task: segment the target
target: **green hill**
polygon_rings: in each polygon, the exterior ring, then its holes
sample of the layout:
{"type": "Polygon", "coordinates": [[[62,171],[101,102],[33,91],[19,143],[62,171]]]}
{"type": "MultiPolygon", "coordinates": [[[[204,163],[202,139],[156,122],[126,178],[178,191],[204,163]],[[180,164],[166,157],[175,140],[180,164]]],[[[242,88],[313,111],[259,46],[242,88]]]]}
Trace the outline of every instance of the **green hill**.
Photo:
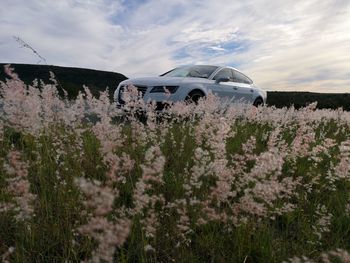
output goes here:
{"type": "MultiPolygon", "coordinates": [[[[10,64],[15,70],[21,80],[28,84],[32,83],[33,79],[41,79],[46,83],[50,83],[50,76],[49,71],[52,71],[55,75],[59,83],[68,93],[70,98],[75,98],[78,92],[83,90],[83,85],[88,86],[94,95],[98,96],[99,92],[106,90],[106,87],[109,87],[109,92],[111,96],[115,89],[121,81],[122,81],[128,78],[119,73],[95,70],[80,68],[64,67],[45,65],[16,64],[10,64]]],[[[7,77],[4,71],[4,67],[5,63],[0,63],[0,80],[5,80],[7,77]]]]}
{"type": "Polygon", "coordinates": [[[324,109],[326,108],[335,109],[342,107],[345,110],[350,111],[350,93],[322,93],[300,92],[281,92],[277,91],[275,92],[268,92],[267,97],[267,104],[271,106],[275,106],[278,108],[294,105],[296,109],[297,108],[304,107],[309,104],[318,101],[317,108],[324,109]]]}
{"type": "MultiPolygon", "coordinates": [[[[68,93],[70,98],[74,98],[78,93],[78,92],[83,90],[83,85],[88,86],[94,95],[98,96],[99,92],[105,90],[107,86],[112,99],[112,94],[119,83],[128,78],[119,73],[87,69],[80,68],[64,67],[44,65],[12,64],[16,72],[25,83],[30,84],[35,79],[42,79],[44,82],[49,83],[49,71],[53,71],[61,85],[68,93]]],[[[313,102],[317,101],[318,103],[317,108],[330,108],[334,109],[342,107],[345,110],[350,111],[350,93],[338,94],[331,94],[304,92],[284,92],[276,91],[274,92],[268,92],[268,98],[267,103],[271,106],[275,106],[279,108],[293,105],[297,108],[303,107],[313,102]]],[[[6,76],[3,67],[6,63],[0,63],[0,80],[5,80],[6,76]]]]}

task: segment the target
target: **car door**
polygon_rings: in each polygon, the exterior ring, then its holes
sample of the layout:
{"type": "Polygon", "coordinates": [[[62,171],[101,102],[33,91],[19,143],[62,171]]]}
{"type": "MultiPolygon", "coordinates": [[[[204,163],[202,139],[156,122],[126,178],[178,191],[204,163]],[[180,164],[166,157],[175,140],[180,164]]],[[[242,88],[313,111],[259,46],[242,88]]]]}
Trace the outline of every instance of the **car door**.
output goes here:
{"type": "Polygon", "coordinates": [[[219,97],[226,101],[229,101],[237,99],[238,94],[237,93],[237,88],[234,82],[233,81],[233,73],[232,69],[228,68],[224,68],[217,72],[213,78],[213,82],[212,89],[215,95],[215,91],[219,97]]]}
{"type": "Polygon", "coordinates": [[[252,102],[253,98],[253,95],[254,91],[252,87],[252,81],[247,77],[243,74],[235,70],[233,70],[233,73],[234,77],[233,81],[235,84],[237,95],[236,95],[239,100],[247,102],[252,102]]]}

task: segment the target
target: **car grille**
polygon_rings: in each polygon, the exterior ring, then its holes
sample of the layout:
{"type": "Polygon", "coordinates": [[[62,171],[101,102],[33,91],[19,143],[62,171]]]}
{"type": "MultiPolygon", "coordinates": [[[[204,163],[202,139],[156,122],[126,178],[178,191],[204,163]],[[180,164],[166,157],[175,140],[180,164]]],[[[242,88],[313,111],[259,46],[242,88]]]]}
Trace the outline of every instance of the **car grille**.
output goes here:
{"type": "MultiPolygon", "coordinates": [[[[140,94],[141,92],[141,98],[143,98],[146,92],[148,87],[146,86],[133,85],[137,88],[137,89],[140,94]]],[[[122,86],[119,91],[118,102],[121,104],[125,104],[125,103],[121,98],[121,96],[124,91],[126,87],[127,86],[122,86]]]]}

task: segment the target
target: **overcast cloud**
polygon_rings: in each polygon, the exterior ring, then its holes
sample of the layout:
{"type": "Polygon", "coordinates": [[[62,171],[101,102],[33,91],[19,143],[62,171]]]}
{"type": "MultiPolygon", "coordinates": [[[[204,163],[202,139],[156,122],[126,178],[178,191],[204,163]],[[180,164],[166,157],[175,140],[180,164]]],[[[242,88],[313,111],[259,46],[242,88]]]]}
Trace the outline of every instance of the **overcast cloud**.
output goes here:
{"type": "Polygon", "coordinates": [[[120,72],[129,77],[144,75],[157,75],[179,65],[195,63],[228,65],[236,67],[246,73],[260,86],[268,90],[289,90],[325,92],[350,92],[350,0],[286,0],[282,1],[258,0],[235,1],[231,0],[167,0],[16,0],[1,0],[0,19],[0,62],[25,63],[37,64],[40,59],[29,50],[21,47],[12,36],[18,36],[38,51],[46,60],[48,64],[90,68],[120,72]]]}

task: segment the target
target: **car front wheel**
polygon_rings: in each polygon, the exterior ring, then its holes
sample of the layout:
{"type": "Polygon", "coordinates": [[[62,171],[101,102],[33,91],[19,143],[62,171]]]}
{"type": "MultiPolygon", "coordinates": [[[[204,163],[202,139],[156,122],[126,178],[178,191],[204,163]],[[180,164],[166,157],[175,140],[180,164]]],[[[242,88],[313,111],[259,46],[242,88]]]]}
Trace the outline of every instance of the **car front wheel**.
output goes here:
{"type": "Polygon", "coordinates": [[[261,100],[263,99],[259,97],[254,101],[253,105],[256,107],[257,107],[264,104],[263,100],[261,100]]]}
{"type": "Polygon", "coordinates": [[[197,104],[200,98],[204,97],[205,96],[202,92],[198,90],[195,90],[191,92],[187,95],[186,100],[186,102],[191,103],[193,102],[197,104]]]}

